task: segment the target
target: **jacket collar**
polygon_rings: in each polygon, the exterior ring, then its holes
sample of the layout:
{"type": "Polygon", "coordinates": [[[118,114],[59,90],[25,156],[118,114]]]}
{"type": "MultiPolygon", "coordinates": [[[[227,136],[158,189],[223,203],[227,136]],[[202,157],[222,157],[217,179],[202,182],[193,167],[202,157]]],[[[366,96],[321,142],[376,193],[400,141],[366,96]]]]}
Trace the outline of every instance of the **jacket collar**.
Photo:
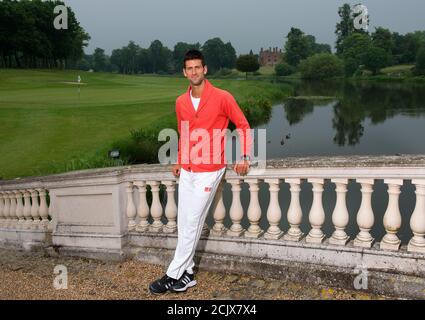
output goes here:
{"type": "MultiPolygon", "coordinates": [[[[202,93],[199,107],[197,112],[201,111],[202,107],[203,108],[210,97],[214,87],[207,79],[204,79],[204,89],[202,93]]],[[[189,106],[191,106],[191,111],[192,109],[195,114],[195,111],[192,105],[190,94],[191,89],[192,91],[192,87],[193,86],[189,85],[186,96],[189,106]]]]}

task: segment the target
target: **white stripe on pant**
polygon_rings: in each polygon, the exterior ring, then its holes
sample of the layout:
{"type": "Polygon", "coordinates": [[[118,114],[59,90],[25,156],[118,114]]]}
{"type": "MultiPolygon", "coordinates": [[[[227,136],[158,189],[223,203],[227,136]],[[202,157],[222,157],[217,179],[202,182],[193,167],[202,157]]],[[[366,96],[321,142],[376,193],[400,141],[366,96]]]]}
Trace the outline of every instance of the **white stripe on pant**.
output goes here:
{"type": "Polygon", "coordinates": [[[189,172],[182,169],[180,174],[178,194],[178,215],[177,219],[178,231],[178,241],[174,257],[167,270],[167,275],[175,279],[179,279],[186,269],[189,273],[193,273],[194,262],[193,259],[197,245],[199,241],[206,217],[213,200],[216,192],[225,172],[224,168],[213,172],[189,172]]]}

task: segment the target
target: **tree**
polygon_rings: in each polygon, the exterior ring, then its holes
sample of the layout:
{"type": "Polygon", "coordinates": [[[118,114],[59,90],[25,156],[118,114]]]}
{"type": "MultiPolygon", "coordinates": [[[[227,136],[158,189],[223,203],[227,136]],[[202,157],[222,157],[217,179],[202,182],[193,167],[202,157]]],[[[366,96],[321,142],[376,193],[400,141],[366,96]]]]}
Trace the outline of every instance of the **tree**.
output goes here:
{"type": "Polygon", "coordinates": [[[202,47],[206,62],[211,73],[215,73],[217,71],[222,68],[228,68],[230,69],[235,67],[236,57],[236,52],[230,42],[224,44],[220,38],[214,38],[206,41],[202,47]]]}
{"type": "Polygon", "coordinates": [[[366,51],[362,57],[363,61],[362,61],[364,66],[371,71],[372,71],[373,75],[374,75],[382,68],[388,65],[391,58],[391,57],[388,52],[381,48],[371,45],[373,46],[368,47],[366,51]]]}
{"type": "Polygon", "coordinates": [[[302,78],[313,79],[324,79],[342,76],[344,72],[343,63],[338,57],[332,54],[326,53],[319,53],[321,54],[316,54],[310,57],[305,60],[301,61],[299,68],[302,78]]]}
{"type": "Polygon", "coordinates": [[[106,57],[103,49],[99,48],[96,48],[93,55],[94,66],[94,70],[97,71],[105,71],[106,65],[106,57]]]}
{"type": "Polygon", "coordinates": [[[375,32],[371,35],[373,45],[380,48],[384,49],[387,53],[392,54],[392,51],[395,45],[394,43],[393,36],[390,30],[385,28],[380,27],[376,27],[378,28],[375,28],[375,32]]]}
{"type": "Polygon", "coordinates": [[[415,75],[420,75],[425,76],[425,45],[418,50],[418,53],[416,59],[416,63],[414,71],[415,75]]]}
{"type": "Polygon", "coordinates": [[[354,32],[354,27],[352,14],[350,5],[346,3],[341,7],[338,8],[338,14],[341,20],[337,23],[335,33],[337,37],[336,44],[337,55],[342,55],[343,51],[343,44],[344,40],[354,32]]]}
{"type": "Polygon", "coordinates": [[[308,42],[309,46],[308,52],[308,56],[310,56],[319,53],[331,53],[331,46],[327,44],[317,43],[316,44],[316,39],[314,36],[310,35],[307,35],[305,36],[308,42]]]}
{"type": "Polygon", "coordinates": [[[253,72],[257,71],[260,67],[258,60],[254,55],[240,55],[236,62],[236,67],[238,71],[245,72],[246,76],[246,80],[248,76],[247,77],[248,72],[253,72]]]}
{"type": "Polygon", "coordinates": [[[343,54],[342,56],[344,60],[345,64],[345,72],[346,76],[352,76],[362,63],[365,59],[363,57],[368,49],[372,45],[371,40],[368,34],[357,33],[353,33],[353,34],[345,38],[342,46],[343,54]]]}
{"type": "Polygon", "coordinates": [[[224,50],[222,54],[221,68],[225,68],[232,69],[235,67],[237,58],[236,53],[236,51],[230,42],[227,42],[224,46],[224,50]]]}
{"type": "Polygon", "coordinates": [[[174,70],[179,72],[182,70],[184,57],[187,51],[194,49],[200,50],[201,45],[200,44],[200,43],[191,44],[183,42],[179,42],[174,46],[173,57],[173,62],[174,70]]]}
{"type": "Polygon", "coordinates": [[[30,67],[37,68],[39,67],[50,68],[58,67],[65,68],[69,62],[75,62],[82,58],[84,54],[83,48],[87,46],[87,41],[91,38],[79,24],[74,13],[70,7],[67,7],[68,13],[68,29],[60,30],[55,29],[52,22],[55,18],[54,9],[56,5],[64,5],[63,1],[46,1],[36,0],[32,1],[26,0],[19,1],[11,0],[0,1],[0,66],[12,68],[15,67],[30,67]]]}
{"type": "MultiPolygon", "coordinates": [[[[340,17],[340,21],[341,22],[337,23],[335,33],[337,37],[336,43],[337,55],[342,56],[344,52],[344,46],[343,44],[346,38],[350,36],[355,33],[368,34],[366,30],[362,29],[355,29],[354,22],[361,13],[355,13],[347,2],[344,5],[338,8],[338,14],[340,17]]],[[[369,22],[369,15],[366,16],[369,22]]]]}
{"type": "Polygon", "coordinates": [[[290,31],[287,36],[287,40],[284,47],[285,49],[285,58],[288,63],[292,66],[296,67],[302,59],[308,58],[310,48],[308,39],[305,37],[303,32],[299,29],[292,27],[290,31]]]}
{"type": "Polygon", "coordinates": [[[148,49],[149,51],[149,58],[151,65],[153,74],[154,73],[168,72],[170,68],[172,54],[170,50],[162,45],[160,40],[153,41],[148,49]]]}

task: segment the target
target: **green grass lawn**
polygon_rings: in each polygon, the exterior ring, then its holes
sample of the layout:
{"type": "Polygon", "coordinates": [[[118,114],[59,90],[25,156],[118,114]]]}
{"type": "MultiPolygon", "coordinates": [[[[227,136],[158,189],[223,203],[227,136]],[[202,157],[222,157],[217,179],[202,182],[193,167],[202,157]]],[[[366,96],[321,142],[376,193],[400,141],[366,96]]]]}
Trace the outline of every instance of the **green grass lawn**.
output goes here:
{"type": "Polygon", "coordinates": [[[394,65],[396,66],[392,66],[381,69],[381,73],[388,75],[396,74],[405,75],[411,75],[411,69],[414,68],[414,65],[394,65]]]}
{"type": "MultiPolygon", "coordinates": [[[[161,119],[174,116],[174,104],[176,97],[187,89],[187,80],[183,78],[146,76],[130,76],[102,73],[90,73],[78,71],[16,70],[0,70],[0,177],[7,179],[50,173],[52,166],[64,164],[73,159],[85,158],[99,154],[105,154],[113,142],[129,136],[130,130],[151,126],[161,119]],[[82,83],[79,96],[76,82],[77,74],[81,75],[82,83]]],[[[277,88],[269,89],[273,86],[265,82],[229,80],[212,80],[213,84],[230,91],[238,99],[243,99],[250,95],[267,95],[272,98],[277,88]]]]}

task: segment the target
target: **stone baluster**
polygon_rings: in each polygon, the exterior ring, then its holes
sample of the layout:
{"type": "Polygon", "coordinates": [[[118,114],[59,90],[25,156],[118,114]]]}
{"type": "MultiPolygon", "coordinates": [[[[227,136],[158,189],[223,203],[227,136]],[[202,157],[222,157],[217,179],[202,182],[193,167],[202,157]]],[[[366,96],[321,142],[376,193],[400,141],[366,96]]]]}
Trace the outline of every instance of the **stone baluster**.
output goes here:
{"type": "Polygon", "coordinates": [[[31,209],[31,204],[30,199],[31,195],[29,191],[27,190],[26,190],[23,192],[24,196],[24,207],[23,212],[25,220],[24,227],[24,229],[30,229],[32,224],[31,209]]]}
{"type": "Polygon", "coordinates": [[[33,223],[32,224],[31,229],[36,230],[40,229],[41,228],[40,226],[39,207],[38,192],[34,189],[30,189],[32,203],[31,210],[31,215],[33,219],[33,223]]]}
{"type": "Polygon", "coordinates": [[[293,178],[288,179],[284,181],[290,184],[291,200],[290,205],[288,211],[288,221],[290,225],[290,230],[284,235],[284,240],[291,241],[300,241],[304,234],[302,232],[300,227],[302,220],[302,212],[300,204],[300,193],[301,189],[300,187],[301,183],[301,179],[293,178]]]}
{"type": "Polygon", "coordinates": [[[230,210],[230,217],[232,224],[229,230],[225,233],[230,236],[237,237],[241,236],[245,230],[241,227],[241,222],[243,218],[243,209],[240,198],[241,185],[241,180],[237,179],[238,180],[228,180],[232,187],[232,202],[230,210]]]}
{"type": "Polygon", "coordinates": [[[133,194],[133,182],[128,182],[127,185],[126,189],[127,197],[127,201],[126,214],[128,218],[128,231],[132,231],[135,230],[136,226],[136,220],[135,222],[136,214],[136,208],[134,203],[133,194]]]}
{"type": "Polygon", "coordinates": [[[50,222],[48,218],[49,216],[49,211],[48,209],[46,195],[47,197],[46,190],[42,188],[38,188],[40,189],[35,189],[38,191],[40,199],[39,214],[40,218],[42,219],[40,223],[40,229],[47,231],[49,227],[50,222]]]}
{"type": "Polygon", "coordinates": [[[0,190],[0,227],[4,226],[5,219],[4,210],[5,205],[4,192],[1,192],[0,190]]]}
{"type": "Polygon", "coordinates": [[[214,225],[210,233],[211,235],[216,236],[222,236],[226,231],[225,224],[224,226],[224,221],[226,214],[226,209],[224,205],[223,198],[223,194],[224,182],[225,181],[221,182],[216,193],[213,206],[213,213],[214,225]]]}
{"type": "Polygon", "coordinates": [[[361,188],[362,198],[360,207],[358,212],[356,221],[359,227],[360,231],[357,235],[354,241],[354,246],[359,247],[367,248],[371,248],[374,242],[374,238],[372,236],[370,232],[374,224],[374,214],[372,208],[372,196],[374,181],[374,179],[357,179],[356,181],[361,184],[361,188]]]}
{"type": "Polygon", "coordinates": [[[416,252],[425,253],[425,198],[425,180],[412,180],[412,184],[416,185],[416,203],[415,208],[410,220],[410,226],[414,235],[409,242],[408,247],[408,252],[416,252]]]}
{"type": "Polygon", "coordinates": [[[380,244],[380,248],[384,250],[391,250],[396,251],[399,249],[401,241],[396,235],[398,231],[401,226],[402,221],[401,214],[399,208],[399,200],[400,188],[403,184],[403,179],[384,179],[384,183],[388,185],[389,200],[387,209],[384,215],[383,223],[386,231],[386,235],[383,238],[380,244]]]}
{"type": "Polygon", "coordinates": [[[11,192],[7,191],[5,192],[4,193],[4,197],[5,203],[3,211],[3,214],[5,218],[3,226],[7,228],[8,227],[10,223],[10,219],[9,215],[11,202],[10,199],[10,193],[11,192]]]}
{"type": "Polygon", "coordinates": [[[139,203],[137,209],[137,214],[140,219],[139,223],[136,228],[136,231],[141,232],[145,232],[149,230],[149,220],[148,222],[149,214],[149,207],[147,202],[146,193],[147,193],[146,182],[142,181],[135,182],[136,187],[137,186],[139,194],[139,203]]]}
{"type": "Polygon", "coordinates": [[[152,198],[152,204],[150,209],[151,215],[154,221],[150,227],[150,231],[155,232],[161,232],[163,228],[163,224],[161,220],[163,213],[163,209],[160,200],[159,196],[160,186],[160,182],[156,181],[152,181],[147,183],[151,186],[152,198]]]}
{"type": "Polygon", "coordinates": [[[280,187],[279,188],[280,179],[265,179],[265,184],[266,182],[269,186],[270,199],[267,214],[267,218],[269,225],[269,227],[264,235],[265,239],[278,239],[282,237],[283,233],[279,226],[281,220],[282,214],[278,198],[280,187]]]}
{"type": "Polygon", "coordinates": [[[54,214],[53,212],[54,208],[52,200],[52,198],[55,196],[51,194],[49,190],[49,194],[50,200],[49,198],[48,213],[48,217],[50,217],[50,219],[47,228],[49,232],[52,232],[53,230],[53,220],[54,214]]]}
{"type": "Polygon", "coordinates": [[[346,204],[346,199],[348,179],[334,179],[330,180],[336,185],[336,196],[337,194],[336,204],[332,216],[332,220],[335,230],[329,240],[329,243],[339,245],[346,245],[349,240],[349,236],[346,234],[345,229],[347,227],[349,220],[349,215],[346,204]]]}
{"type": "Polygon", "coordinates": [[[245,182],[249,184],[250,196],[250,201],[247,214],[250,225],[248,229],[244,234],[245,237],[250,238],[258,238],[265,232],[259,227],[259,223],[261,218],[261,208],[259,202],[258,196],[259,188],[259,179],[246,179],[245,182]]]}
{"type": "Polygon", "coordinates": [[[324,233],[321,229],[325,221],[325,215],[322,202],[323,187],[324,183],[324,179],[312,178],[314,179],[308,179],[308,182],[312,183],[313,187],[313,201],[311,209],[309,215],[309,221],[312,227],[312,228],[306,238],[306,242],[311,243],[322,243],[325,237],[324,233]]]}
{"type": "Polygon", "coordinates": [[[164,185],[166,186],[167,194],[167,203],[165,209],[165,215],[167,219],[167,224],[164,226],[163,231],[165,233],[172,233],[176,232],[177,228],[176,217],[177,219],[177,206],[176,204],[174,194],[175,196],[175,191],[176,181],[164,181],[164,185]]]}
{"type": "Polygon", "coordinates": [[[17,202],[16,213],[17,219],[18,217],[17,225],[16,225],[18,229],[23,229],[24,227],[24,221],[25,223],[23,209],[22,194],[19,190],[15,191],[15,195],[17,202]]]}
{"type": "Polygon", "coordinates": [[[17,221],[18,223],[16,212],[17,207],[16,190],[12,191],[11,191],[9,196],[10,198],[11,203],[9,211],[10,225],[11,228],[17,228],[17,221]]]}

